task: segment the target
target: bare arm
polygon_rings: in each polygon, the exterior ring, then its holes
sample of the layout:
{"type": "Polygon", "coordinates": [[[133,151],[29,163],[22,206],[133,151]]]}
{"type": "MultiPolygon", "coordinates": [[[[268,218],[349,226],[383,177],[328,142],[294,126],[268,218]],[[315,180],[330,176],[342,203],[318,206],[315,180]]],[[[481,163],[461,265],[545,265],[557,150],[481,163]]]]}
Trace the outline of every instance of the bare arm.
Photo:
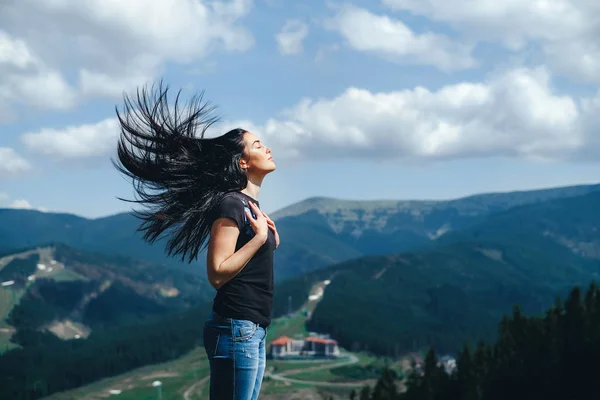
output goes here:
{"type": "Polygon", "coordinates": [[[266,241],[268,230],[266,219],[261,215],[257,215],[256,221],[250,216],[252,228],[255,230],[255,236],[236,252],[235,248],[240,231],[236,223],[232,220],[228,218],[220,218],[215,221],[212,226],[208,248],[207,261],[207,273],[209,281],[214,288],[218,289],[238,274],[266,241]]]}

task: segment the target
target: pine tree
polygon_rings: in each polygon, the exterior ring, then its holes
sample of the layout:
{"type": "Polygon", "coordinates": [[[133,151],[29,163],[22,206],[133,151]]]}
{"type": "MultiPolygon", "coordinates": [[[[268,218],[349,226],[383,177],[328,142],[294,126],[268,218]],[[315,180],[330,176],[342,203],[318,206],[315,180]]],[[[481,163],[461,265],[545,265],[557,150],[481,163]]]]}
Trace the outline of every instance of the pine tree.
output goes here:
{"type": "Polygon", "coordinates": [[[484,387],[488,373],[488,367],[491,356],[488,352],[488,349],[483,342],[479,342],[477,347],[473,355],[472,372],[473,385],[472,388],[473,399],[480,400],[484,398],[484,387]]]}
{"type": "Polygon", "coordinates": [[[372,400],[371,397],[371,390],[369,386],[367,385],[365,385],[361,390],[359,400],[372,400]]]}
{"type": "Polygon", "coordinates": [[[457,366],[456,379],[459,390],[461,400],[477,400],[477,384],[474,368],[470,347],[467,343],[457,359],[457,366]]]}
{"type": "Polygon", "coordinates": [[[413,359],[411,362],[411,369],[405,381],[406,391],[400,398],[408,400],[415,399],[419,399],[421,395],[419,395],[422,385],[423,379],[419,371],[416,366],[416,361],[413,359]]]}
{"type": "Polygon", "coordinates": [[[458,358],[457,371],[449,377],[437,363],[434,351],[430,349],[426,356],[422,375],[413,370],[407,381],[407,391],[398,397],[403,400],[515,400],[541,398],[548,400],[570,399],[575,400],[596,398],[600,390],[600,382],[597,378],[598,367],[596,361],[600,356],[600,287],[592,283],[584,296],[579,288],[573,289],[563,304],[560,297],[544,316],[526,317],[519,307],[515,307],[511,316],[503,318],[500,324],[496,343],[491,347],[480,342],[473,353],[466,345],[458,358]]]}
{"type": "Polygon", "coordinates": [[[389,367],[385,367],[383,371],[382,375],[378,380],[374,388],[372,396],[372,400],[395,400],[398,395],[398,391],[395,382],[394,372],[389,367]]]}
{"type": "Polygon", "coordinates": [[[586,329],[587,333],[586,338],[587,360],[586,367],[588,375],[587,382],[589,384],[588,393],[600,393],[600,383],[597,378],[597,373],[596,360],[600,359],[600,288],[597,283],[593,282],[590,286],[586,298],[586,329]],[[590,379],[590,375],[595,377],[590,379]]]}
{"type": "Polygon", "coordinates": [[[424,399],[429,400],[433,400],[435,396],[436,389],[439,383],[439,371],[437,358],[434,349],[430,348],[426,355],[424,362],[423,378],[422,387],[424,399]]]}
{"type": "Polygon", "coordinates": [[[571,292],[565,303],[565,312],[562,325],[563,331],[562,344],[561,348],[562,352],[562,379],[569,384],[570,388],[564,394],[571,398],[577,399],[584,397],[581,389],[585,386],[585,382],[581,378],[581,372],[579,368],[575,368],[586,358],[585,349],[585,324],[586,314],[579,287],[575,287],[571,292]]]}

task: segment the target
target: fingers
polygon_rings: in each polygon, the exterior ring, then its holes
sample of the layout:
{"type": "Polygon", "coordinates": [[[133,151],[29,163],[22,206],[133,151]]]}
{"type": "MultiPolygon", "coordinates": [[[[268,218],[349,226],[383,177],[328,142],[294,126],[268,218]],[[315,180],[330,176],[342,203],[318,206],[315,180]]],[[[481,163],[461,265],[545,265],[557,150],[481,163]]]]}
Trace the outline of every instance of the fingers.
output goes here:
{"type": "Polygon", "coordinates": [[[267,216],[265,216],[265,220],[266,219],[268,224],[271,225],[275,226],[273,225],[275,225],[274,221],[273,221],[267,216]]]}
{"type": "Polygon", "coordinates": [[[254,210],[254,214],[256,214],[256,219],[250,211],[251,210],[245,209],[246,214],[250,215],[254,220],[258,219],[259,215],[260,214],[256,212],[257,210],[257,208],[255,204],[251,202],[248,202],[249,207],[253,209],[254,210]]]}
{"type": "MultiPolygon", "coordinates": [[[[260,219],[262,216],[264,219],[265,216],[265,215],[263,211],[259,209],[257,205],[256,204],[252,202],[248,202],[250,206],[251,207],[252,207],[255,212],[256,216],[257,215],[256,219],[260,219]]],[[[267,218],[265,218],[265,219],[269,219],[267,218]]]]}
{"type": "Polygon", "coordinates": [[[248,203],[253,210],[254,208],[254,211],[259,211],[260,213],[257,212],[257,214],[259,214],[263,212],[259,209],[258,208],[255,203],[249,201],[248,203]]]}
{"type": "Polygon", "coordinates": [[[268,221],[273,222],[270,218],[265,212],[261,210],[261,211],[263,215],[267,220],[268,221]]]}

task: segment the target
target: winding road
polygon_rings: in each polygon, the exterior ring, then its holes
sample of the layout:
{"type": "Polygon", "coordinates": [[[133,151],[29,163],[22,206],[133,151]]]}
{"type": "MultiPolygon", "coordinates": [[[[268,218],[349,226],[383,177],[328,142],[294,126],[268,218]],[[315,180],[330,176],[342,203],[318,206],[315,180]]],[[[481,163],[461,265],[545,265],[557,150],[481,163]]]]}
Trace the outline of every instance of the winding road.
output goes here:
{"type": "Polygon", "coordinates": [[[357,356],[351,353],[348,360],[335,363],[331,363],[309,368],[285,371],[279,374],[273,374],[269,372],[265,372],[265,377],[276,380],[285,382],[294,383],[307,384],[317,386],[325,386],[332,387],[330,386],[349,387],[358,387],[364,385],[365,381],[345,382],[314,381],[297,379],[286,377],[289,375],[306,372],[328,369],[332,369],[357,363],[359,360],[357,356]]]}
{"type": "Polygon", "coordinates": [[[186,390],[183,395],[184,399],[186,400],[190,400],[191,398],[192,393],[207,382],[209,378],[209,376],[206,377],[196,382],[186,389],[186,390]]]}
{"type": "MultiPolygon", "coordinates": [[[[349,355],[339,362],[331,362],[323,363],[313,367],[289,370],[276,374],[266,371],[265,378],[269,378],[275,380],[290,383],[304,384],[316,386],[331,387],[361,387],[366,383],[370,383],[370,381],[336,382],[316,381],[298,379],[287,377],[290,375],[321,370],[332,369],[358,363],[360,358],[353,354],[347,354],[349,355]]],[[[191,396],[200,387],[208,381],[209,377],[206,377],[196,382],[187,388],[183,396],[185,400],[191,400],[191,396]]],[[[323,293],[321,289],[316,297],[308,299],[309,301],[318,302],[322,297],[323,293]]],[[[308,362],[319,362],[315,360],[305,361],[308,362]]],[[[298,362],[297,359],[292,362],[298,362]]],[[[326,286],[325,282],[321,282],[326,286]]]]}

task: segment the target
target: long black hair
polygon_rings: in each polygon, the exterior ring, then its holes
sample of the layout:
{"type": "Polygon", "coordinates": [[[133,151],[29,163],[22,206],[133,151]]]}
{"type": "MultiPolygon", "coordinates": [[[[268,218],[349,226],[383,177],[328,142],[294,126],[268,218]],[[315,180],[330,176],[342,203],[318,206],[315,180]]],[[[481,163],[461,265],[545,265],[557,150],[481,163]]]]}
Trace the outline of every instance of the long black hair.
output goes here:
{"type": "Polygon", "coordinates": [[[203,101],[204,92],[194,96],[185,107],[180,107],[179,100],[181,89],[177,94],[174,104],[169,106],[167,96],[169,88],[161,81],[158,86],[138,88],[137,95],[134,99],[125,94],[123,113],[116,109],[121,132],[117,147],[118,161],[112,160],[113,165],[122,173],[132,179],[137,200],[118,199],[144,205],[141,210],[134,210],[134,214],[142,220],[137,230],[144,233],[143,238],[148,244],[169,236],[165,251],[170,256],[179,255],[182,262],[187,258],[189,262],[197,258],[199,251],[206,246],[213,219],[213,211],[226,192],[245,189],[248,177],[239,164],[244,148],[243,135],[246,131],[240,128],[234,129],[217,138],[204,138],[207,129],[220,119],[214,115],[215,106],[203,101]]]}

